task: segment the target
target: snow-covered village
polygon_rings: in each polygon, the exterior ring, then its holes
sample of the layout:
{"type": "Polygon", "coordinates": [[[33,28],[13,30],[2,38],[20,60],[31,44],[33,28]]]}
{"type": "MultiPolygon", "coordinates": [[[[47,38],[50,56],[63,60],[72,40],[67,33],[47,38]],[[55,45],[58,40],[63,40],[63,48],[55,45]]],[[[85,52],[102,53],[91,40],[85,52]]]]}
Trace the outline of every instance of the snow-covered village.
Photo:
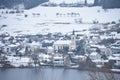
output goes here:
{"type": "MultiPolygon", "coordinates": [[[[120,73],[120,15],[120,10],[119,8],[109,9],[104,9],[100,6],[91,6],[98,0],[70,0],[74,2],[71,2],[68,0],[51,0],[49,1],[41,4],[36,7],[29,9],[25,9],[25,6],[22,4],[17,5],[12,8],[6,8],[2,5],[1,7],[0,5],[0,67],[3,68],[35,68],[48,67],[70,69],[75,69],[82,70],[106,72],[120,73]]],[[[106,80],[119,80],[120,78],[115,79],[111,79],[104,79],[106,80]]],[[[90,80],[105,80],[103,79],[87,79],[90,80]]],[[[52,80],[65,80],[63,79],[49,79],[52,80]]],[[[76,80],[80,80],[77,77],[76,80]]],[[[41,80],[45,80],[47,79],[39,79],[41,80]]],[[[31,80],[35,80],[33,79],[28,79],[31,80]]],[[[72,80],[74,79],[69,79],[72,80]]]]}

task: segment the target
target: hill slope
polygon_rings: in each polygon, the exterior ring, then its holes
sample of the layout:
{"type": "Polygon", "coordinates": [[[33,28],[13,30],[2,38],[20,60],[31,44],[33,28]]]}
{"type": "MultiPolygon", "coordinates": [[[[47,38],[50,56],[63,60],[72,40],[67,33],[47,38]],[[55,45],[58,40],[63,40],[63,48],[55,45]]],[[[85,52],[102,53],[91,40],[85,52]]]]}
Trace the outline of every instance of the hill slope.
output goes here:
{"type": "Polygon", "coordinates": [[[93,22],[93,21],[97,20],[100,24],[101,23],[113,22],[112,21],[118,22],[118,20],[120,20],[119,12],[120,14],[120,9],[110,9],[106,11],[100,7],[92,7],[74,8],[56,7],[44,7],[38,6],[38,7],[27,10],[24,11],[24,13],[4,14],[6,13],[2,14],[2,12],[11,11],[11,10],[6,9],[6,10],[1,9],[0,12],[1,15],[0,20],[1,33],[3,32],[7,32],[13,34],[11,35],[18,34],[32,34],[47,33],[52,32],[50,33],[56,32],[60,32],[64,33],[74,30],[72,29],[78,30],[87,29],[94,25],[93,22]],[[82,21],[82,23],[76,23],[75,20],[77,19],[81,19],[82,21]],[[7,25],[5,26],[3,28],[3,25],[7,25]],[[76,15],[76,13],[78,14],[80,15],[76,15]]]}
{"type": "Polygon", "coordinates": [[[0,6],[4,6],[8,8],[11,8],[15,6],[20,4],[24,4],[25,8],[28,9],[32,8],[39,5],[40,4],[49,0],[0,0],[0,6]]]}

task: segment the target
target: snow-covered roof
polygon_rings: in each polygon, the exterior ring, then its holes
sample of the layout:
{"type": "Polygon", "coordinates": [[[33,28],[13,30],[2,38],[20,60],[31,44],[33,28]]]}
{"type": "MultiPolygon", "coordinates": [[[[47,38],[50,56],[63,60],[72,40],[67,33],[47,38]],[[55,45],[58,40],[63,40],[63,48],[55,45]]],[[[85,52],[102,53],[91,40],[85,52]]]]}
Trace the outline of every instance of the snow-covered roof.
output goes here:
{"type": "Polygon", "coordinates": [[[82,35],[80,36],[90,35],[90,32],[88,31],[81,31],[79,32],[75,32],[76,35],[82,35]]]}
{"type": "Polygon", "coordinates": [[[91,60],[94,62],[108,62],[110,60],[103,60],[100,59],[96,60],[91,60]]]}
{"type": "Polygon", "coordinates": [[[9,40],[11,38],[9,37],[5,37],[4,40],[9,40]]]}
{"type": "Polygon", "coordinates": [[[7,46],[11,47],[17,47],[19,45],[13,44],[11,44],[7,46]]]}
{"type": "Polygon", "coordinates": [[[120,41],[119,40],[114,43],[116,44],[120,44],[120,41]]]}
{"type": "Polygon", "coordinates": [[[40,46],[40,43],[38,42],[33,41],[30,45],[33,46],[40,46]]]}
{"type": "Polygon", "coordinates": [[[112,49],[120,50],[120,46],[111,46],[112,49]]]}
{"type": "Polygon", "coordinates": [[[50,58],[50,55],[43,54],[39,54],[39,58],[40,57],[48,59],[50,58]]]}
{"type": "Polygon", "coordinates": [[[116,34],[115,37],[116,38],[120,39],[120,33],[118,34],[116,34]]]}
{"type": "Polygon", "coordinates": [[[0,40],[0,47],[3,47],[4,45],[0,40]]]}
{"type": "Polygon", "coordinates": [[[44,40],[43,42],[47,43],[51,43],[55,41],[53,40],[44,40]]]}
{"type": "Polygon", "coordinates": [[[50,46],[46,48],[48,48],[48,50],[53,50],[53,47],[50,46]]]}
{"type": "Polygon", "coordinates": [[[119,52],[118,54],[111,54],[115,57],[120,57],[120,56],[119,52]]]}
{"type": "Polygon", "coordinates": [[[20,57],[22,58],[19,57],[7,56],[7,59],[11,62],[16,63],[20,63],[29,62],[30,60],[30,58],[26,57],[20,57]]]}
{"type": "Polygon", "coordinates": [[[120,60],[120,57],[115,57],[111,56],[110,55],[109,60],[120,60]]]}
{"type": "Polygon", "coordinates": [[[103,35],[99,37],[101,38],[101,40],[105,39],[109,39],[114,37],[112,36],[103,35]]]}
{"type": "Polygon", "coordinates": [[[61,45],[65,44],[66,45],[70,45],[71,44],[71,40],[59,40],[55,42],[54,45],[61,45]]]}
{"type": "Polygon", "coordinates": [[[112,36],[113,35],[119,34],[116,32],[111,32],[112,36]]]}
{"type": "Polygon", "coordinates": [[[72,58],[76,59],[81,58],[86,58],[86,56],[79,55],[76,55],[72,58]]]}
{"type": "Polygon", "coordinates": [[[105,49],[106,48],[105,45],[97,45],[93,44],[89,46],[94,47],[96,47],[100,49],[105,49]]]}
{"type": "Polygon", "coordinates": [[[21,53],[25,53],[25,48],[24,48],[19,51],[21,53]]]}
{"type": "Polygon", "coordinates": [[[94,56],[98,55],[98,53],[97,52],[93,52],[89,55],[94,56]]]}
{"type": "Polygon", "coordinates": [[[63,57],[61,56],[54,56],[54,59],[63,59],[63,57]]]}

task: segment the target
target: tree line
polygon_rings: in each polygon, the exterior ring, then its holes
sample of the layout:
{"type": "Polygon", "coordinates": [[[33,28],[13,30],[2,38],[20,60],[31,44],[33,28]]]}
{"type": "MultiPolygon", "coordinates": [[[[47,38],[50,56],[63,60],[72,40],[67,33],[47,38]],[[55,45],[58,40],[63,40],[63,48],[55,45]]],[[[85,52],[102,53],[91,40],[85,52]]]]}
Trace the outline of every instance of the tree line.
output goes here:
{"type": "Polygon", "coordinates": [[[25,8],[28,9],[32,8],[44,2],[49,1],[47,0],[0,0],[0,6],[3,6],[8,8],[12,8],[16,5],[20,4],[24,4],[25,8]]]}
{"type": "Polygon", "coordinates": [[[101,6],[105,9],[114,8],[120,8],[120,0],[94,0],[94,6],[101,6]]]}
{"type": "MultiPolygon", "coordinates": [[[[0,7],[3,6],[9,8],[11,8],[15,6],[16,5],[20,4],[24,4],[25,8],[28,9],[32,8],[42,3],[49,1],[50,0],[0,0],[0,7]]],[[[120,2],[120,0],[94,0],[94,2],[93,6],[101,6],[105,9],[114,8],[120,8],[120,4],[119,6],[120,2]]],[[[87,1],[89,0],[85,0],[85,5],[87,5],[87,1]]]]}

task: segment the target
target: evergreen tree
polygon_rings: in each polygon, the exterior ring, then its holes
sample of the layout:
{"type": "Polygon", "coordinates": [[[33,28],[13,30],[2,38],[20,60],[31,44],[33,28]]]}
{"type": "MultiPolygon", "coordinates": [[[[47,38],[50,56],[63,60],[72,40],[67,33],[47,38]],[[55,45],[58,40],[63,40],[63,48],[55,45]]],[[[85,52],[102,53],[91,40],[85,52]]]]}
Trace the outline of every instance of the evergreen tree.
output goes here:
{"type": "Polygon", "coordinates": [[[99,6],[101,1],[102,0],[94,0],[94,6],[99,6]]]}
{"type": "Polygon", "coordinates": [[[87,5],[87,0],[85,0],[85,5],[87,5]]]}
{"type": "Polygon", "coordinates": [[[120,0],[103,0],[103,5],[101,6],[105,9],[110,8],[120,8],[120,0]]]}
{"type": "Polygon", "coordinates": [[[0,0],[0,7],[1,5],[7,7],[7,8],[11,8],[15,6],[16,5],[20,4],[24,4],[25,8],[28,9],[38,5],[41,3],[48,1],[49,0],[0,0]]]}

